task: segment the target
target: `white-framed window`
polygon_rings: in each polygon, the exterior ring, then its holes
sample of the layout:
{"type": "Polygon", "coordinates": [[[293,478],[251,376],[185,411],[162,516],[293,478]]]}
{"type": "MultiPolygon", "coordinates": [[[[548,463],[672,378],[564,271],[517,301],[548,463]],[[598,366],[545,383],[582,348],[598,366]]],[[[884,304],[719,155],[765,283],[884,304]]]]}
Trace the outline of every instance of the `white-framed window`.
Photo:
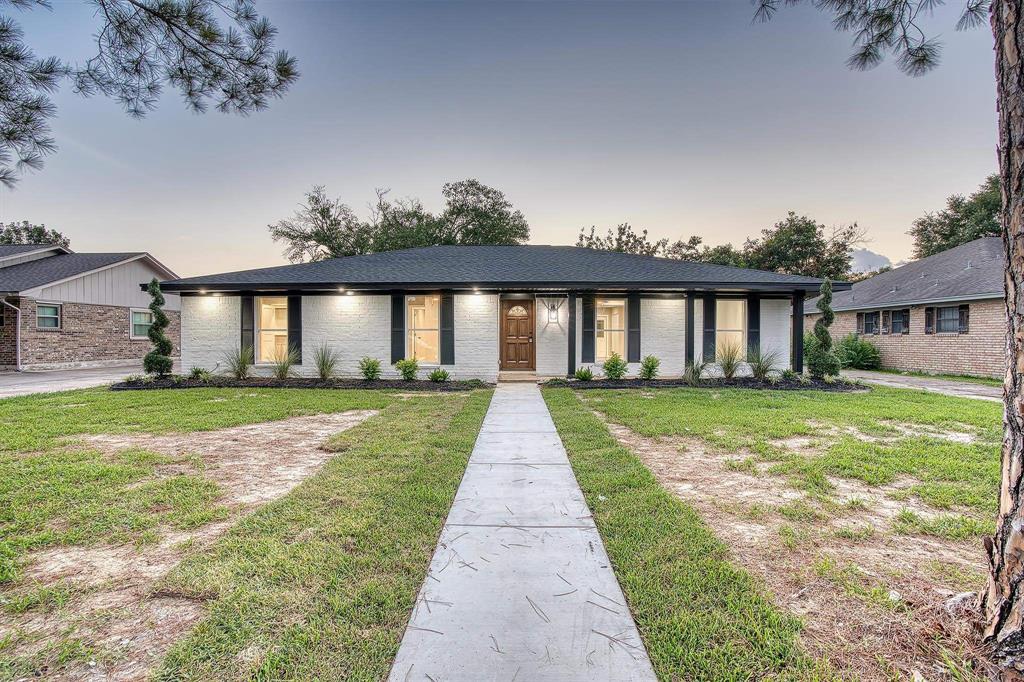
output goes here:
{"type": "Polygon", "coordinates": [[[738,349],[741,357],[745,358],[747,351],[747,302],[743,299],[717,299],[715,320],[716,326],[716,358],[720,356],[724,349],[733,347],[738,349]]]}
{"type": "Polygon", "coordinates": [[[143,339],[148,337],[148,333],[153,321],[153,313],[147,309],[131,309],[130,338],[135,339],[143,339]]]}
{"type": "Polygon", "coordinates": [[[256,363],[270,363],[285,357],[288,352],[288,300],[286,296],[261,296],[255,298],[255,318],[256,324],[255,337],[257,346],[254,350],[256,363]]]}
{"type": "Polygon", "coordinates": [[[61,326],[61,305],[54,303],[37,303],[36,309],[37,329],[59,329],[61,326]]]}
{"type": "Polygon", "coordinates": [[[625,299],[596,299],[595,304],[595,363],[602,363],[614,354],[618,354],[622,358],[626,358],[626,317],[627,311],[625,299]]]}
{"type": "Polygon", "coordinates": [[[406,357],[416,359],[419,363],[427,365],[436,365],[440,363],[440,295],[417,295],[406,297],[406,357]]]}

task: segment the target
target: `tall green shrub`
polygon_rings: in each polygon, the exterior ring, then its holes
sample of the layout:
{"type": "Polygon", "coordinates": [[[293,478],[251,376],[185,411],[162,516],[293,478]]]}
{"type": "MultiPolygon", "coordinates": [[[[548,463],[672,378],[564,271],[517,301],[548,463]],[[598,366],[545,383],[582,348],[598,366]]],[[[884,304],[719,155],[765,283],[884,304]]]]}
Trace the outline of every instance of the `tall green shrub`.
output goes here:
{"type": "Polygon", "coordinates": [[[832,297],[832,284],[830,279],[826,278],[821,285],[817,308],[821,314],[814,326],[814,342],[807,355],[808,367],[811,377],[822,380],[825,376],[838,374],[840,366],[839,360],[834,351],[831,337],[828,329],[834,321],[834,314],[831,307],[832,297]]]}
{"type": "Polygon", "coordinates": [[[148,307],[154,317],[148,332],[148,336],[154,348],[144,356],[143,362],[145,372],[163,377],[170,374],[173,366],[173,361],[170,356],[173,351],[173,344],[164,332],[170,322],[162,307],[165,303],[165,299],[160,289],[157,279],[153,278],[147,289],[152,299],[148,307]]]}

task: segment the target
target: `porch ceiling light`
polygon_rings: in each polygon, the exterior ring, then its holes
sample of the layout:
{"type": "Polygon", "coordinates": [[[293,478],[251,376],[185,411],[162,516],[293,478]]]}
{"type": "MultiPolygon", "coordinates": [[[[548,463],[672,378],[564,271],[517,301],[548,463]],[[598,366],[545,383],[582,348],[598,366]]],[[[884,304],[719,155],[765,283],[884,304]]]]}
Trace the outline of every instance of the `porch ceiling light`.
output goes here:
{"type": "Polygon", "coordinates": [[[355,294],[354,293],[352,290],[349,290],[345,292],[347,296],[351,296],[355,294]]]}
{"type": "Polygon", "coordinates": [[[481,293],[479,288],[478,287],[474,287],[473,291],[474,295],[480,295],[481,293]]]}

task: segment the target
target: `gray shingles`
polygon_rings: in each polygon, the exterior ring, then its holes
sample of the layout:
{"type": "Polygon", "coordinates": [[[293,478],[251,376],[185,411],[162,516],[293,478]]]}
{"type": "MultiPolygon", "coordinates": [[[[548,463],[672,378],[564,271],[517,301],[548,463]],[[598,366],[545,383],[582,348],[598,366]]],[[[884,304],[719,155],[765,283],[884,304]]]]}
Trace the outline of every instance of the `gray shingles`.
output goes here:
{"type": "Polygon", "coordinates": [[[165,284],[166,290],[194,290],[201,287],[229,289],[266,286],[326,287],[337,286],[435,285],[492,286],[507,285],[548,286],[628,286],[707,285],[744,287],[817,289],[820,279],[738,268],[565,246],[435,246],[430,247],[340,258],[318,262],[211,275],[174,280],[165,284]]]}
{"type": "Polygon", "coordinates": [[[18,255],[49,248],[62,248],[56,245],[40,244],[19,244],[9,245],[5,244],[0,246],[0,258],[18,255]]]}
{"type": "Polygon", "coordinates": [[[0,292],[20,292],[110,265],[141,255],[141,253],[71,253],[53,256],[11,266],[0,269],[0,292]]]}
{"type": "MultiPolygon", "coordinates": [[[[1001,237],[985,237],[894,269],[854,284],[851,290],[835,294],[832,305],[834,310],[848,310],[961,299],[1001,297],[1003,293],[1003,279],[1004,265],[1001,237]]],[[[816,313],[815,300],[808,302],[805,311],[810,314],[816,313]]]]}

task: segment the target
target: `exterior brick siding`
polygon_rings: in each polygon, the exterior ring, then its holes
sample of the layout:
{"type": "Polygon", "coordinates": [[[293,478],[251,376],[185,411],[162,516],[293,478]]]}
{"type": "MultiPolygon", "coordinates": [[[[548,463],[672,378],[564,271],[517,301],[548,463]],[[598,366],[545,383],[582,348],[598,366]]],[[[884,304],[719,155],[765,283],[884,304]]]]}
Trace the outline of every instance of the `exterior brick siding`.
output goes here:
{"type": "MultiPolygon", "coordinates": [[[[56,367],[83,366],[141,359],[152,348],[149,339],[130,339],[131,308],[116,306],[61,302],[61,324],[59,329],[47,330],[37,328],[35,300],[24,298],[10,301],[22,310],[21,339],[21,360],[24,369],[56,367]]],[[[3,324],[0,328],[0,367],[13,368],[15,364],[15,312],[5,307],[3,324]]],[[[171,323],[166,332],[174,345],[173,356],[179,355],[180,325],[180,312],[165,310],[171,323]]]]}
{"type": "MultiPolygon", "coordinates": [[[[880,353],[883,367],[891,369],[937,373],[1000,377],[1005,374],[1005,343],[1006,323],[1004,302],[999,299],[969,301],[969,331],[965,334],[925,334],[925,305],[910,306],[910,334],[880,334],[862,336],[877,347],[880,353]]],[[[836,320],[830,330],[835,341],[857,330],[857,313],[862,311],[845,311],[835,313],[836,320]]],[[[807,314],[805,318],[805,331],[811,331],[820,314],[807,314]]]]}

